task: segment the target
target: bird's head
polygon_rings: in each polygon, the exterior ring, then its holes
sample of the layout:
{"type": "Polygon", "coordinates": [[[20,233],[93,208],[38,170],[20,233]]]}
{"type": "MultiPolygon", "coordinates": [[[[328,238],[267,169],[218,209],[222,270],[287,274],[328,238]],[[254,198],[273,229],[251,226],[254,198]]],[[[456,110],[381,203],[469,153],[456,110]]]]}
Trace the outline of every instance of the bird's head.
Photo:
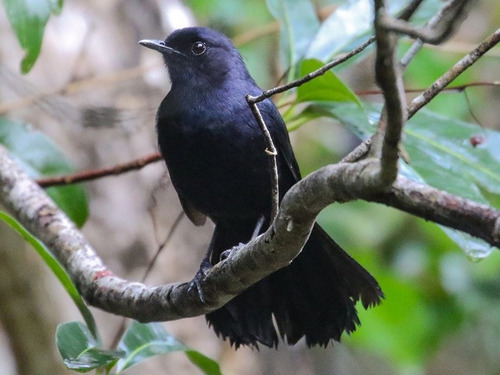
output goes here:
{"type": "Polygon", "coordinates": [[[221,83],[228,79],[237,79],[246,80],[250,77],[239,53],[228,37],[221,33],[208,28],[198,27],[191,27],[176,30],[163,41],[159,40],[142,40],[138,43],[161,53],[167,66],[173,87],[177,85],[181,86],[200,86],[208,83],[212,85],[221,83]]]}

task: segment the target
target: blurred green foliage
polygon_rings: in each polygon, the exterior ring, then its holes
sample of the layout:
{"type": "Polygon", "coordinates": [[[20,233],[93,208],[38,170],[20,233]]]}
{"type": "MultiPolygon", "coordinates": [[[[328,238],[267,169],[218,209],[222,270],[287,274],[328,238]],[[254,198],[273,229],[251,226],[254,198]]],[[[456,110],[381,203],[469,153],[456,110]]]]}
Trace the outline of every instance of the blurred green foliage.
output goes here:
{"type": "MultiPolygon", "coordinates": [[[[359,310],[363,327],[343,341],[347,345],[365,349],[389,361],[400,374],[434,373],[439,358],[447,358],[444,366],[458,363],[467,373],[500,374],[500,255],[498,251],[482,261],[468,258],[459,248],[460,240],[454,241],[436,225],[383,206],[361,202],[332,205],[321,213],[319,220],[334,238],[378,279],[387,297],[382,305],[368,311],[359,310]]],[[[252,75],[263,88],[272,87],[285,76],[291,79],[304,72],[298,65],[305,56],[324,62],[359,44],[371,34],[369,18],[363,9],[370,9],[368,0],[334,1],[280,0],[236,1],[228,0],[187,0],[186,4],[191,8],[201,24],[218,29],[233,37],[241,51],[252,75]],[[331,14],[321,21],[312,11],[335,5],[331,14]]],[[[406,146],[411,158],[410,171],[438,187],[500,207],[498,176],[500,141],[497,123],[476,123],[476,119],[498,118],[498,88],[479,87],[441,94],[426,107],[427,111],[416,116],[408,126],[406,146]],[[474,149],[469,138],[476,133],[484,136],[485,142],[474,149]]],[[[335,70],[335,75],[326,75],[309,86],[282,95],[278,101],[286,111],[286,118],[300,125],[292,135],[299,162],[304,175],[323,165],[337,161],[373,129],[377,109],[361,97],[362,107],[356,104],[360,99],[356,97],[346,104],[323,93],[319,99],[317,90],[333,83],[344,94],[357,91],[342,83],[368,77],[366,68],[371,66],[373,47],[335,70]]],[[[410,65],[404,76],[406,88],[425,88],[463,56],[466,52],[424,48],[410,65]]],[[[471,49],[500,22],[500,2],[480,1],[468,12],[484,23],[481,35],[468,32],[475,28],[474,21],[466,22],[460,30],[471,49]]],[[[498,48],[496,56],[485,57],[452,84],[457,85],[483,80],[493,80],[498,73],[498,48]]],[[[426,1],[413,22],[421,25],[433,14],[442,2],[426,1]]],[[[408,1],[390,1],[394,13],[399,11],[408,1]]],[[[403,37],[399,54],[407,50],[411,42],[403,37]]],[[[4,0],[6,7],[25,3],[4,0]]],[[[372,81],[357,86],[364,89],[372,88],[372,81]]],[[[38,53],[34,44],[30,57],[38,53]]],[[[302,67],[316,64],[309,60],[302,67]]],[[[31,60],[27,60],[23,68],[28,68],[31,60]]]]}
{"type": "Polygon", "coordinates": [[[41,49],[45,27],[49,19],[52,14],[57,15],[62,11],[63,0],[2,0],[10,22],[15,32],[19,42],[26,54],[21,63],[21,71],[26,74],[32,69],[37,59],[41,49]]]}
{"type": "MultiPolygon", "coordinates": [[[[10,120],[0,116],[0,144],[4,145],[19,161],[32,178],[36,178],[68,174],[76,171],[67,160],[67,159],[58,148],[46,135],[26,124],[10,120]]],[[[82,185],[66,185],[68,186],[52,187],[47,189],[47,193],[58,205],[78,226],[82,226],[88,217],[88,205],[86,192],[82,185]]]]}

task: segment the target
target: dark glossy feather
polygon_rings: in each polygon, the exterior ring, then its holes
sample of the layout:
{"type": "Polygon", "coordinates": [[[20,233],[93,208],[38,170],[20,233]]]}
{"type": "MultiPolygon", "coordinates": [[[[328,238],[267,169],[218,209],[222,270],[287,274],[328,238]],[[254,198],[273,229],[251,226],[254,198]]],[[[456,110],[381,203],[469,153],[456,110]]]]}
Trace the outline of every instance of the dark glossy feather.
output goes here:
{"type": "MultiPolygon", "coordinates": [[[[245,99],[245,94],[258,95],[261,91],[250,76],[238,52],[227,37],[215,31],[204,28],[188,28],[175,31],[164,42],[144,41],[140,43],[162,52],[172,83],[172,88],[160,106],[157,118],[157,127],[160,150],[165,159],[172,181],[188,217],[198,226],[206,215],[215,222],[216,226],[208,252],[211,264],[217,263],[222,252],[250,239],[257,223],[262,216],[266,220],[261,232],[267,227],[271,208],[271,192],[270,159],[264,151],[266,146],[262,133],[245,99]]],[[[332,339],[339,341],[343,332],[353,332],[359,323],[355,303],[359,300],[367,307],[379,303],[383,295],[375,279],[332,240],[319,225],[315,226],[303,250],[290,266],[280,270],[256,284],[218,310],[207,315],[207,319],[218,335],[229,340],[234,346],[263,344],[270,347],[277,346],[279,335],[292,345],[304,336],[308,345],[327,345],[332,339]],[[273,315],[277,325],[277,331],[273,322],[273,315]]],[[[259,106],[278,151],[279,186],[281,198],[290,187],[300,179],[300,173],[283,120],[272,102],[266,99],[259,106]]]]}

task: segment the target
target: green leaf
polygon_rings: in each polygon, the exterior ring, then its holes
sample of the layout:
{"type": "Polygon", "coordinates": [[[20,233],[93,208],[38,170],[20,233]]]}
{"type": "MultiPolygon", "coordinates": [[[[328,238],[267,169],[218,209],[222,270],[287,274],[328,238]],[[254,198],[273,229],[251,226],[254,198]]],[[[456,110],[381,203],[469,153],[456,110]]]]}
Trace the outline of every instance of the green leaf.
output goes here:
{"type": "MultiPolygon", "coordinates": [[[[423,181],[439,189],[482,203],[489,204],[480,191],[483,189],[495,194],[500,194],[500,133],[452,118],[443,116],[423,109],[405,124],[404,145],[410,156],[411,162],[410,166],[423,181]],[[479,145],[473,147],[473,141],[477,136],[483,140],[479,145]]],[[[308,107],[306,111],[314,111],[339,120],[363,140],[374,133],[379,114],[379,110],[365,103],[364,111],[350,103],[323,103],[314,104],[308,107]]]]}
{"type": "MultiPolygon", "coordinates": [[[[354,102],[361,107],[361,103],[359,99],[332,71],[329,71],[324,74],[298,87],[297,92],[297,102],[319,101],[340,102],[354,102]]],[[[302,62],[300,68],[300,76],[304,76],[311,72],[320,68],[324,65],[319,60],[313,59],[307,59],[302,62]]]]}
{"type": "Polygon", "coordinates": [[[337,120],[349,129],[358,137],[363,140],[369,138],[375,130],[374,122],[378,117],[378,113],[375,112],[365,111],[363,106],[360,107],[357,103],[349,102],[335,102],[319,101],[317,102],[313,102],[304,109],[298,116],[306,116],[310,118],[314,118],[318,116],[329,117],[337,120]]]}
{"type": "Polygon", "coordinates": [[[4,212],[0,211],[0,220],[4,221],[7,224],[26,240],[38,253],[57,278],[69,295],[77,307],[93,335],[97,341],[98,337],[97,328],[93,317],[75,286],[66,271],[58,261],[54,257],[51,252],[47,249],[43,243],[29,233],[22,225],[9,215],[4,212]]]}
{"type": "Polygon", "coordinates": [[[298,61],[303,57],[308,48],[311,41],[316,34],[319,28],[319,22],[314,8],[309,0],[267,0],[268,9],[280,24],[280,44],[281,60],[284,67],[291,67],[290,77],[294,78],[293,68],[298,61]]]}
{"type": "Polygon", "coordinates": [[[193,364],[197,365],[206,375],[216,375],[221,374],[219,365],[215,362],[202,354],[192,350],[178,341],[172,336],[168,334],[160,323],[143,324],[133,321],[127,330],[119,343],[118,348],[126,353],[125,357],[119,360],[117,366],[117,373],[120,373],[127,369],[156,355],[170,353],[178,351],[184,351],[193,364]]]}
{"type": "MultiPolygon", "coordinates": [[[[481,191],[488,191],[494,194],[500,194],[500,132],[488,129],[483,129],[476,125],[433,113],[424,109],[407,122],[405,127],[404,145],[410,156],[412,162],[408,167],[401,163],[401,173],[409,178],[428,184],[437,188],[480,203],[490,204],[481,191]],[[479,137],[484,141],[474,147],[472,140],[479,137]]],[[[305,116],[312,117],[314,113],[337,119],[361,139],[365,139],[374,133],[380,110],[365,103],[363,112],[357,105],[347,102],[317,102],[308,106],[304,111],[305,116]]],[[[484,241],[450,229],[442,229],[471,257],[475,259],[483,258],[492,253],[492,248],[484,241]]]]}
{"type": "Polygon", "coordinates": [[[52,14],[57,15],[58,15],[61,13],[63,4],[63,0],[48,0],[51,10],[52,14]]]}
{"type": "MultiPolygon", "coordinates": [[[[315,58],[321,61],[329,61],[334,56],[348,48],[352,48],[353,44],[358,45],[365,41],[372,32],[373,5],[371,0],[353,0],[346,1],[341,5],[322,23],[320,28],[315,37],[311,42],[305,56],[308,58],[315,58]]],[[[405,0],[394,0],[390,2],[390,13],[394,14],[398,12],[406,6],[408,2],[405,0]]]]}
{"type": "Polygon", "coordinates": [[[56,332],[56,344],[59,351],[67,368],[73,370],[80,372],[87,372],[97,368],[113,366],[125,353],[114,350],[106,350],[99,348],[99,344],[85,325],[80,322],[70,322],[58,326],[56,332]]]}
{"type": "Polygon", "coordinates": [[[190,361],[194,364],[207,375],[222,375],[220,367],[218,363],[197,351],[192,350],[188,350],[185,352],[190,361]]]}
{"type": "Polygon", "coordinates": [[[495,194],[500,194],[500,133],[493,130],[487,129],[449,117],[443,116],[426,110],[422,110],[408,122],[405,129],[406,137],[404,144],[412,159],[411,165],[423,178],[428,183],[440,189],[483,203],[488,203],[480,191],[480,187],[495,194]],[[474,147],[473,140],[479,136],[483,141],[474,147]]]}
{"type": "MultiPolygon", "coordinates": [[[[56,147],[51,140],[42,133],[33,129],[27,125],[0,117],[0,144],[2,144],[15,156],[32,178],[38,178],[42,176],[49,176],[65,174],[75,171],[67,162],[65,157],[56,147]]],[[[80,185],[70,185],[72,186],[54,187],[47,189],[47,192],[56,203],[78,226],[82,226],[88,215],[87,197],[84,188],[80,185]]]]}
{"type": "Polygon", "coordinates": [[[25,74],[29,72],[35,63],[39,55],[43,38],[44,30],[51,13],[57,14],[61,12],[62,0],[3,0],[8,18],[15,32],[21,47],[27,52],[21,63],[21,71],[25,74]]]}

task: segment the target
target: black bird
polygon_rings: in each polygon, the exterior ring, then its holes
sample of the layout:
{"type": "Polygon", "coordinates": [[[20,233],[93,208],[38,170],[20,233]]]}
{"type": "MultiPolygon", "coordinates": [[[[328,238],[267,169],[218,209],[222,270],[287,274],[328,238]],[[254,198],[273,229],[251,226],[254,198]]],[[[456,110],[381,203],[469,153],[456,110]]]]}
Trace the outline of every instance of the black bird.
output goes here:
{"type": "MultiPolygon", "coordinates": [[[[253,80],[236,48],[226,36],[208,28],[193,27],[176,30],[165,40],[143,40],[138,43],[162,53],[172,83],[171,89],[160,105],[157,115],[157,130],[159,147],[185,213],[195,225],[203,225],[207,216],[215,223],[215,229],[201,270],[220,261],[221,253],[251,239],[254,231],[263,222],[260,233],[269,226],[272,198],[270,157],[265,153],[266,145],[263,135],[245,99],[246,94],[259,95],[262,91],[253,80]]],[[[318,345],[325,346],[333,339],[339,341],[343,332],[351,333],[360,324],[355,307],[356,301],[361,300],[364,307],[378,304],[383,294],[376,280],[330,238],[320,226],[316,224],[303,250],[291,264],[257,283],[219,309],[206,315],[207,320],[217,334],[235,346],[248,345],[257,347],[259,343],[269,347],[277,346],[278,336],[272,320],[274,315],[279,335],[291,345],[304,337],[308,346],[318,345]]],[[[299,170],[284,122],[274,104],[268,99],[258,104],[278,152],[277,157],[280,197],[301,178],[299,170]]]]}

